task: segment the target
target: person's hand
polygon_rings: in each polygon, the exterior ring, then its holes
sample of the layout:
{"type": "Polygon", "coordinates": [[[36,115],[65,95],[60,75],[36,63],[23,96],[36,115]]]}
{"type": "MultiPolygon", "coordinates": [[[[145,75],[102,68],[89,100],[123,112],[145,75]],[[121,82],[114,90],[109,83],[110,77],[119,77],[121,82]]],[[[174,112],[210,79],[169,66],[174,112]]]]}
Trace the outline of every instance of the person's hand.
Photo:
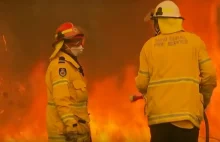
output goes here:
{"type": "Polygon", "coordinates": [[[79,122],[77,126],[77,130],[78,134],[82,134],[82,135],[90,133],[90,128],[88,124],[89,123],[81,123],[79,122]]]}
{"type": "Polygon", "coordinates": [[[77,124],[73,124],[75,125],[72,125],[72,127],[68,126],[70,127],[66,127],[65,132],[66,141],[69,142],[77,142],[77,134],[78,136],[77,124]]]}
{"type": "Polygon", "coordinates": [[[69,132],[65,134],[66,140],[68,142],[77,142],[77,132],[69,132]]]}

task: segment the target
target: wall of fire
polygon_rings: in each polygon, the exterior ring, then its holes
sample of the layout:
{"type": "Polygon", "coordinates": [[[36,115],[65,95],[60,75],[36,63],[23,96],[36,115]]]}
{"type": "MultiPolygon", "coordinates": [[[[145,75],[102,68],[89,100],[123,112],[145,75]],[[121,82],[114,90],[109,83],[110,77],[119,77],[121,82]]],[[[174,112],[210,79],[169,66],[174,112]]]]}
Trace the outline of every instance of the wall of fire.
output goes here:
{"type": "MultiPolygon", "coordinates": [[[[99,125],[93,125],[94,130],[100,139],[111,133],[111,136],[115,136],[119,133],[118,139],[124,140],[126,136],[132,136],[129,132],[131,130],[123,126],[128,126],[133,128],[133,137],[144,135],[146,140],[149,139],[149,131],[145,126],[145,121],[142,117],[142,103],[139,105],[131,105],[124,100],[128,99],[128,94],[134,91],[132,84],[127,82],[132,82],[136,69],[126,67],[137,66],[139,53],[143,44],[153,33],[151,25],[143,22],[144,15],[161,0],[156,0],[152,3],[147,0],[123,0],[119,1],[115,0],[108,1],[96,0],[92,3],[88,0],[81,0],[83,3],[71,3],[71,0],[66,0],[61,3],[55,0],[46,2],[43,0],[34,1],[34,0],[18,4],[8,0],[0,2],[0,18],[0,38],[2,39],[0,44],[0,62],[1,66],[0,75],[0,88],[1,92],[0,99],[0,127],[4,127],[4,131],[0,131],[0,138],[7,135],[20,138],[31,137],[36,134],[45,138],[44,128],[45,128],[44,114],[37,117],[35,113],[44,109],[43,103],[46,103],[44,98],[45,92],[39,92],[39,90],[44,90],[43,82],[45,67],[45,63],[52,51],[51,44],[53,40],[53,34],[57,26],[66,20],[71,21],[83,27],[87,33],[88,39],[86,45],[85,54],[81,57],[90,84],[95,84],[95,88],[90,85],[92,105],[96,119],[100,121],[99,125]],[[125,123],[124,116],[121,116],[121,112],[125,112],[131,120],[130,124],[125,123]],[[102,131],[106,130],[105,136],[99,136],[99,126],[107,126],[102,131]],[[99,86],[104,86],[111,89],[108,94],[105,90],[100,89],[99,86]],[[113,100],[109,99],[119,97],[119,105],[113,100]],[[98,117],[106,114],[108,121],[103,120],[103,117],[98,117]],[[119,126],[127,131],[122,132],[118,130],[119,126]],[[103,112],[100,108],[106,108],[107,112],[103,112]],[[6,44],[3,39],[3,35],[5,36],[6,44]],[[43,127],[38,128],[39,124],[43,127]],[[117,83],[118,86],[112,85],[117,83]],[[19,134],[22,130],[23,134],[19,134]],[[99,109],[96,104],[99,104],[99,109]],[[136,109],[141,110],[136,112],[136,109]],[[12,127],[12,124],[17,127],[12,127]],[[121,80],[119,82],[114,80],[121,80]],[[132,88],[131,90],[126,88],[132,88]]],[[[210,54],[218,70],[219,76],[220,58],[219,44],[220,22],[220,9],[218,5],[219,1],[209,0],[191,1],[193,0],[176,0],[186,20],[184,23],[185,28],[200,35],[207,45],[210,54]]],[[[220,89],[216,88],[208,113],[210,118],[211,132],[212,137],[219,138],[220,124],[219,122],[220,116],[216,113],[220,102],[220,89]]],[[[203,124],[201,134],[204,135],[204,126],[203,124]]]]}

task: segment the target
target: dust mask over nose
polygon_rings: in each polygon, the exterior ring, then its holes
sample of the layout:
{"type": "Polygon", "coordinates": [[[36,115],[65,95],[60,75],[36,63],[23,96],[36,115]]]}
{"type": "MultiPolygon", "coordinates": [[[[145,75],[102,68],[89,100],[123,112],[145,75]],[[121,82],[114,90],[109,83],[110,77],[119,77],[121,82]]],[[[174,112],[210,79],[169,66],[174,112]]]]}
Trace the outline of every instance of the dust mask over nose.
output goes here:
{"type": "Polygon", "coordinates": [[[77,46],[71,46],[65,45],[70,49],[71,53],[75,56],[79,56],[78,55],[82,54],[84,49],[82,45],[75,47],[77,46]]]}

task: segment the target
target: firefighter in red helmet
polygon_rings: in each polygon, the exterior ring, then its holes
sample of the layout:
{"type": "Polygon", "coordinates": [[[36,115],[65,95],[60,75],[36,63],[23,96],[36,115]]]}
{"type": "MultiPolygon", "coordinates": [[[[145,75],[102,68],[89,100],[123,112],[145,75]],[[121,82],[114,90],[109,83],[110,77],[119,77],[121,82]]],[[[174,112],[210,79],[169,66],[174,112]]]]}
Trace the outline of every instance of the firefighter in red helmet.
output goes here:
{"type": "Polygon", "coordinates": [[[52,45],[55,49],[50,58],[50,63],[47,70],[46,74],[47,94],[48,99],[47,112],[47,126],[48,136],[49,142],[91,142],[90,128],[89,125],[90,120],[87,107],[88,100],[88,96],[84,74],[82,67],[78,61],[77,58],[83,51],[84,42],[85,38],[83,33],[76,27],[72,23],[68,22],[63,24],[56,30],[55,41],[52,45]]]}

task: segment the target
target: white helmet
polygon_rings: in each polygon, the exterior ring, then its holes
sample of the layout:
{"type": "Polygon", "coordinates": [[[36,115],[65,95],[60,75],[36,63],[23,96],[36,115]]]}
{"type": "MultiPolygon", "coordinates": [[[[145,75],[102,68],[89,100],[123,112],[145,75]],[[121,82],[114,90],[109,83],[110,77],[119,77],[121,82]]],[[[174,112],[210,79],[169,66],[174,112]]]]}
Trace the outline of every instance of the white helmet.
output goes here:
{"type": "Polygon", "coordinates": [[[180,11],[178,7],[174,2],[169,0],[166,0],[157,5],[156,9],[155,10],[153,16],[152,14],[152,19],[157,18],[180,18],[184,19],[183,18],[180,13],[180,11]]]}

